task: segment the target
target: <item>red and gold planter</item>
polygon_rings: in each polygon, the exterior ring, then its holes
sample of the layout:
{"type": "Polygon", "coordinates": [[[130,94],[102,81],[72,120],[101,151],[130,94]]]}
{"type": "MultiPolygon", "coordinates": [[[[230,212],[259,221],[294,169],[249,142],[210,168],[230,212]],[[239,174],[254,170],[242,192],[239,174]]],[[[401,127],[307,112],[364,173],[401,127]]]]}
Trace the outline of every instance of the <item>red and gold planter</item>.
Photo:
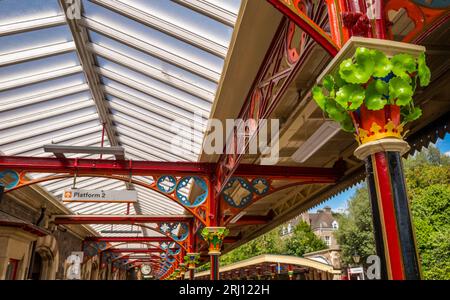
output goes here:
{"type": "Polygon", "coordinates": [[[184,256],[185,264],[186,264],[188,269],[190,270],[194,270],[196,268],[196,264],[199,262],[200,254],[198,253],[187,253],[185,257],[184,256]]]}
{"type": "Polygon", "coordinates": [[[211,255],[220,255],[221,253],[221,248],[225,237],[228,233],[228,230],[224,227],[207,227],[202,231],[202,235],[205,240],[209,243],[209,250],[208,254],[211,255]]]}
{"type": "Polygon", "coordinates": [[[210,255],[211,273],[211,280],[219,280],[220,275],[219,274],[219,257],[221,253],[221,249],[223,242],[224,238],[228,235],[229,231],[226,227],[205,227],[201,233],[203,238],[209,245],[209,250],[208,254],[210,255]]]}

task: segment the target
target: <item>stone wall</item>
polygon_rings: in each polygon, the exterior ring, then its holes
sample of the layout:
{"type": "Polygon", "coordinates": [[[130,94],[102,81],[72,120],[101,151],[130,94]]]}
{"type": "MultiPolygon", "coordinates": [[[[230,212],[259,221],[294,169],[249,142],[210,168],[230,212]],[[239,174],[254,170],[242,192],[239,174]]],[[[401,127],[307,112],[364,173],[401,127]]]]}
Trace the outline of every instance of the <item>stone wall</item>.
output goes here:
{"type": "MultiPolygon", "coordinates": [[[[77,237],[68,231],[62,232],[64,231],[56,230],[52,234],[55,238],[57,243],[57,247],[59,256],[58,266],[56,275],[56,279],[63,279],[64,275],[64,262],[66,258],[70,255],[72,251],[80,251],[82,243],[81,239],[77,237]]],[[[9,197],[4,195],[3,199],[0,204],[0,210],[10,215],[28,222],[35,224],[39,217],[40,211],[31,209],[31,208],[14,200],[9,197]]]]}
{"type": "Polygon", "coordinates": [[[56,279],[63,279],[64,275],[64,262],[68,256],[70,256],[72,251],[81,251],[81,247],[82,243],[81,239],[80,239],[69,232],[55,231],[53,234],[56,240],[57,240],[59,252],[60,260],[57,273],[56,275],[56,279]]]}

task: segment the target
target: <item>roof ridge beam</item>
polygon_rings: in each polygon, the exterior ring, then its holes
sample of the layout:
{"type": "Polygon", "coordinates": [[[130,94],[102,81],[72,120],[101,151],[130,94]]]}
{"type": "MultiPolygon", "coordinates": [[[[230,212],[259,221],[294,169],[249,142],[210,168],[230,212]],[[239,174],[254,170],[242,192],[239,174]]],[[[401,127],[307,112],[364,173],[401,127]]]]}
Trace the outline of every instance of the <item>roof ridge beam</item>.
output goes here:
{"type": "Polygon", "coordinates": [[[66,21],[70,29],[82,67],[84,73],[100,118],[105,127],[106,132],[111,145],[113,146],[117,146],[118,142],[112,122],[109,116],[108,110],[104,102],[105,97],[102,89],[99,88],[100,84],[100,80],[95,71],[94,57],[88,51],[85,46],[89,42],[85,28],[80,28],[77,24],[77,20],[68,16],[67,17],[68,5],[65,0],[60,0],[60,3],[65,13],[66,21]]]}

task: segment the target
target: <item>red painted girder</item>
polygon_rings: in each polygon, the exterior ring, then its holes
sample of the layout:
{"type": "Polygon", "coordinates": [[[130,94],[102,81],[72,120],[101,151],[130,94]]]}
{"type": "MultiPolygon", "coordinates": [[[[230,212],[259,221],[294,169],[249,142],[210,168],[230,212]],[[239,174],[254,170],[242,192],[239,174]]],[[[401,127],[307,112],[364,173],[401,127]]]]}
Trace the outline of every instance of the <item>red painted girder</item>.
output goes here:
{"type": "Polygon", "coordinates": [[[67,224],[124,224],[147,223],[177,222],[187,222],[191,220],[193,216],[166,215],[83,215],[58,215],[54,217],[54,223],[58,225],[67,224]]]}
{"type": "Polygon", "coordinates": [[[160,237],[86,237],[85,239],[86,241],[105,242],[111,242],[109,243],[118,242],[130,243],[151,242],[173,242],[173,239],[169,237],[162,236],[160,237]]]}
{"type": "Polygon", "coordinates": [[[165,252],[165,250],[157,248],[150,249],[140,248],[111,248],[104,251],[106,251],[116,253],[160,253],[165,252]]]}
{"type": "Polygon", "coordinates": [[[0,156],[0,169],[9,169],[48,173],[75,173],[76,170],[78,174],[117,175],[129,175],[131,170],[132,175],[151,175],[166,174],[177,175],[200,174],[207,175],[212,172],[212,165],[208,163],[178,162],[160,162],[146,161],[91,159],[46,158],[32,157],[8,156],[0,156]]]}
{"type": "MultiPolygon", "coordinates": [[[[175,241],[172,238],[168,237],[160,236],[162,237],[86,237],[84,241],[106,242],[112,243],[116,242],[119,243],[123,242],[124,243],[129,243],[152,242],[171,242],[175,241]]],[[[225,238],[224,242],[227,243],[232,243],[237,241],[241,238],[239,236],[235,237],[233,236],[229,236],[225,238]]]]}
{"type": "MultiPolygon", "coordinates": [[[[200,175],[210,175],[216,168],[216,164],[208,163],[174,162],[158,162],[146,161],[83,159],[40,158],[34,157],[6,156],[0,156],[0,169],[12,169],[18,171],[24,171],[46,173],[67,173],[74,174],[76,170],[78,175],[129,175],[131,171],[131,175],[156,175],[160,174],[181,175],[193,174],[200,175]]],[[[333,168],[296,167],[273,166],[242,164],[237,167],[234,176],[258,176],[275,179],[301,180],[317,180],[321,182],[332,182],[338,178],[340,174],[338,170],[333,168]]]]}
{"type": "Polygon", "coordinates": [[[320,26],[306,16],[301,16],[290,9],[287,1],[281,0],[266,0],[271,4],[279,11],[286,16],[302,29],[306,33],[310,36],[321,46],[333,57],[337,54],[340,49],[335,43],[329,35],[320,28],[320,26]]]}

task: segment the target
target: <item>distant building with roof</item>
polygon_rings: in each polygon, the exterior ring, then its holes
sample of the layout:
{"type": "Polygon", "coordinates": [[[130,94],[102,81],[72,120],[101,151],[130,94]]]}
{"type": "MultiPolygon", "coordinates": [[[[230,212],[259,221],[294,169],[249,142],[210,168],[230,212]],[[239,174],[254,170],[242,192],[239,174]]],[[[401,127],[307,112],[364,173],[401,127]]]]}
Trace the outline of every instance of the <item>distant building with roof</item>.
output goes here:
{"type": "Polygon", "coordinates": [[[338,248],[339,246],[333,232],[339,228],[339,224],[337,218],[329,206],[320,209],[315,213],[306,212],[298,216],[287,223],[282,227],[280,232],[281,236],[288,236],[292,234],[297,224],[301,221],[305,221],[309,225],[311,229],[318,237],[322,239],[329,248],[338,248]]]}

